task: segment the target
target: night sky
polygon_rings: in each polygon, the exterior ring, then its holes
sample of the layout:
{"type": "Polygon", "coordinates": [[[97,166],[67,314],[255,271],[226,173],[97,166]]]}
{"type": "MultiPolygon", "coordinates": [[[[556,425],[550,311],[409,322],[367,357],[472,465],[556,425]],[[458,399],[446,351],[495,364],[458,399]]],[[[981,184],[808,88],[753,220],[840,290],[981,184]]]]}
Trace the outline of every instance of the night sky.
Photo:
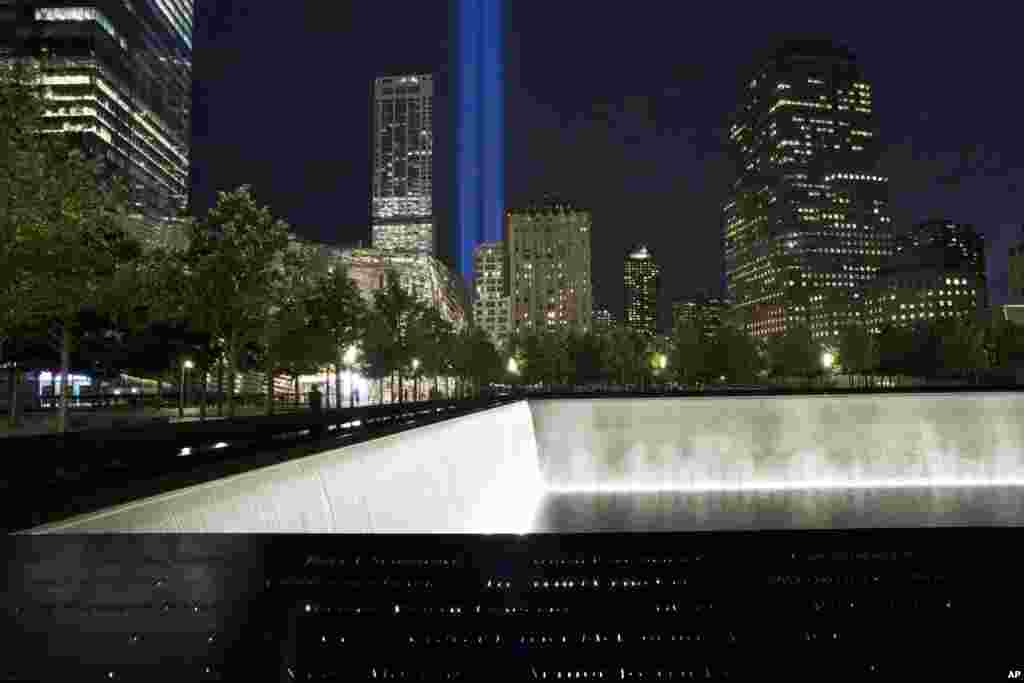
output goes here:
{"type": "MultiPolygon", "coordinates": [[[[855,53],[873,90],[896,229],[934,216],[974,224],[985,234],[992,303],[1006,301],[1006,251],[1024,223],[1024,144],[1020,129],[1024,95],[1019,85],[1019,26],[1011,9],[1002,14],[905,7],[900,3],[846,5],[777,3],[781,9],[752,9],[746,5],[646,2],[616,3],[507,1],[506,203],[511,208],[551,191],[592,209],[594,301],[622,314],[622,259],[633,242],[646,241],[663,267],[663,323],[670,299],[701,288],[718,291],[721,265],[719,207],[731,179],[723,148],[728,118],[755,53],[783,37],[820,36],[846,43],[855,53]]],[[[193,209],[205,212],[219,191],[251,183],[257,198],[306,238],[345,243],[369,239],[371,80],[377,74],[402,70],[447,72],[448,17],[445,1],[384,3],[342,2],[251,3],[238,0],[197,1],[194,48],[193,209]]],[[[446,95],[435,99],[435,211],[445,226],[450,189],[447,176],[446,95]]]]}

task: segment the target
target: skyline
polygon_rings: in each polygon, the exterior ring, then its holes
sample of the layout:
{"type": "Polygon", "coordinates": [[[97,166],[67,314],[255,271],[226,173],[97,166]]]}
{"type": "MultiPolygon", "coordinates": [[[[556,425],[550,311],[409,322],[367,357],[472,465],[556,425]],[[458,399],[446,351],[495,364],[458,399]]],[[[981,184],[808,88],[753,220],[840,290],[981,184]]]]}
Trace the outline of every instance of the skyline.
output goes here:
{"type": "MultiPolygon", "coordinates": [[[[506,194],[510,208],[525,204],[552,190],[593,211],[593,270],[595,303],[621,312],[621,256],[635,240],[644,240],[666,272],[661,316],[668,317],[668,301],[700,289],[717,290],[720,282],[721,245],[719,205],[728,187],[723,135],[745,71],[751,69],[760,48],[787,33],[824,32],[851,47],[875,88],[895,228],[901,232],[930,217],[975,224],[986,237],[993,304],[1005,302],[1006,250],[1019,236],[1016,190],[1024,179],[1021,143],[1003,134],[1013,122],[1017,94],[997,85],[1005,78],[998,19],[990,16],[984,40],[971,40],[962,20],[937,16],[926,35],[913,30],[909,15],[892,17],[881,35],[869,18],[857,16],[831,28],[787,7],[728,30],[734,45],[722,46],[718,32],[686,33],[669,64],[657,54],[673,22],[590,12],[582,19],[572,13],[580,6],[569,3],[545,10],[545,22],[531,22],[526,8],[514,5],[508,9],[506,194]],[[1006,107],[979,107],[994,91],[1006,98],[1006,107]],[[956,40],[957,51],[912,49],[956,40]],[[565,31],[573,20],[585,21],[585,31],[565,31]],[[954,74],[966,71],[977,76],[951,84],[954,74]]],[[[231,1],[198,11],[196,34],[194,145],[197,210],[205,208],[217,191],[246,182],[304,237],[341,242],[367,239],[366,199],[369,183],[368,106],[332,107],[329,94],[323,107],[294,106],[318,93],[330,67],[336,92],[366,93],[374,75],[413,65],[435,67],[444,80],[447,16],[410,4],[389,39],[387,50],[376,50],[361,27],[373,25],[378,15],[370,8],[335,10],[305,7],[281,17],[231,1]],[[297,77],[271,82],[277,94],[263,109],[250,106],[266,58],[297,77]],[[265,57],[254,47],[271,39],[282,48],[265,57]],[[309,124],[289,125],[301,115],[309,124]]],[[[448,186],[435,193],[439,221],[446,230],[448,186]]],[[[444,169],[446,140],[437,139],[435,164],[444,169]]],[[[438,96],[437,110],[443,111],[448,92],[438,96]]],[[[438,173],[437,187],[449,182],[438,173]]]]}

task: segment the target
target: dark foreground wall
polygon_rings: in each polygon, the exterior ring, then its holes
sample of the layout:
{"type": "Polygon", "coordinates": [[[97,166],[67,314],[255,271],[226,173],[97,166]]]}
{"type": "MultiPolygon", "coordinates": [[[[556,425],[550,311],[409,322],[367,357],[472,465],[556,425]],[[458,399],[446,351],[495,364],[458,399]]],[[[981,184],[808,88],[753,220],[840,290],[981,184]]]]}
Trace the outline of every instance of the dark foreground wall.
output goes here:
{"type": "Polygon", "coordinates": [[[7,537],[0,552],[10,561],[0,584],[0,636],[4,645],[0,679],[24,681],[153,681],[435,680],[676,680],[1007,680],[1024,668],[1014,622],[1024,606],[1014,559],[1021,535],[1016,530],[928,529],[914,532],[677,534],[550,536],[365,536],[103,535],[7,537]]]}

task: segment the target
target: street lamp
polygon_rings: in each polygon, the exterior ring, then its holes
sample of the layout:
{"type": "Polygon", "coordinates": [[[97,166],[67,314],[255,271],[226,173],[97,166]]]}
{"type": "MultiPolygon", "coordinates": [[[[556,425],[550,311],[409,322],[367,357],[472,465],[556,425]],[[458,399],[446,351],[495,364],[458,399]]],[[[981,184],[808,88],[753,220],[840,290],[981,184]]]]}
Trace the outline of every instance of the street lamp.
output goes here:
{"type": "Polygon", "coordinates": [[[827,351],[822,354],[822,364],[824,368],[828,370],[832,368],[834,363],[834,357],[832,353],[827,351]]]}
{"type": "Polygon", "coordinates": [[[194,363],[190,360],[185,360],[182,364],[182,372],[180,386],[180,392],[178,413],[179,419],[183,417],[183,412],[185,396],[185,387],[186,371],[191,369],[194,367],[194,363]]]}

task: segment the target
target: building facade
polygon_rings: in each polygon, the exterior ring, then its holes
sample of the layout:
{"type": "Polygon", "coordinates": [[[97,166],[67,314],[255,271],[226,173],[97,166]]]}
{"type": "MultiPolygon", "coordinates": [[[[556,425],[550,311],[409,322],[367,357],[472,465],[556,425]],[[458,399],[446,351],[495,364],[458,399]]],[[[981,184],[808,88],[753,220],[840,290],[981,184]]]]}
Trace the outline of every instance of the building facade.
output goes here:
{"type": "Polygon", "coordinates": [[[505,214],[504,195],[504,40],[503,20],[504,4],[502,0],[454,0],[450,5],[450,31],[454,44],[449,53],[451,58],[450,71],[452,76],[451,119],[453,126],[450,137],[453,178],[452,214],[455,268],[469,285],[474,266],[474,249],[478,244],[503,240],[505,214]]]}
{"type": "Polygon", "coordinates": [[[707,343],[712,343],[718,332],[727,321],[730,307],[729,302],[723,298],[710,296],[705,292],[701,292],[693,296],[678,299],[672,303],[672,319],[674,328],[683,325],[692,325],[698,329],[703,340],[707,343]]]}
{"type": "Polygon", "coordinates": [[[372,242],[373,248],[389,251],[404,251],[435,255],[435,232],[433,222],[411,222],[389,223],[377,222],[372,225],[372,242]]]}
{"type": "Polygon", "coordinates": [[[934,220],[919,224],[910,232],[895,239],[895,252],[873,281],[864,287],[863,307],[860,315],[872,332],[879,333],[886,325],[909,326],[918,321],[932,321],[950,319],[976,320],[988,306],[984,238],[972,226],[941,220],[934,220]]]}
{"type": "Polygon", "coordinates": [[[442,317],[460,330],[467,324],[468,298],[459,278],[441,261],[430,255],[404,252],[390,252],[374,249],[347,249],[342,252],[339,263],[346,268],[348,275],[355,283],[366,301],[372,304],[374,292],[387,286],[391,271],[397,273],[402,287],[422,303],[439,311],[442,317]]]}
{"type": "Polygon", "coordinates": [[[150,224],[143,232],[151,232],[157,226],[182,229],[177,221],[187,205],[189,190],[193,0],[84,0],[71,6],[52,6],[57,3],[26,0],[0,2],[0,59],[27,60],[41,65],[41,85],[49,106],[40,127],[43,132],[71,136],[90,157],[100,160],[106,173],[118,173],[128,180],[133,218],[150,224]]]}
{"type": "Polygon", "coordinates": [[[657,313],[660,290],[660,269],[648,248],[641,244],[630,250],[625,259],[624,268],[624,283],[625,291],[623,320],[626,326],[648,335],[654,335],[657,330],[657,313]]]}
{"type": "Polygon", "coordinates": [[[616,322],[615,317],[610,309],[605,307],[597,307],[593,309],[592,318],[592,327],[594,331],[609,331],[615,326],[616,322]]]}
{"type": "Polygon", "coordinates": [[[724,238],[727,296],[732,299],[745,329],[758,337],[779,334],[795,324],[808,325],[816,339],[830,338],[856,319],[859,287],[872,280],[895,248],[888,208],[888,178],[878,169],[880,148],[871,87],[850,51],[821,41],[789,41],[769,54],[744,84],[741,101],[730,125],[730,152],[736,176],[724,209],[724,238]]]}
{"type": "Polygon", "coordinates": [[[507,211],[505,240],[507,265],[506,287],[510,301],[512,332],[560,327],[584,332],[589,328],[592,315],[590,212],[565,201],[549,196],[527,208],[507,211]]]}
{"type": "Polygon", "coordinates": [[[503,242],[489,242],[476,246],[475,255],[473,316],[474,324],[483,329],[488,334],[495,345],[500,348],[506,345],[511,329],[510,297],[506,293],[505,278],[506,256],[503,242]]]}
{"type": "Polygon", "coordinates": [[[432,255],[436,253],[435,222],[433,208],[433,117],[434,79],[429,73],[376,78],[374,82],[373,117],[374,124],[372,184],[372,244],[375,249],[414,251],[432,255]]]}

